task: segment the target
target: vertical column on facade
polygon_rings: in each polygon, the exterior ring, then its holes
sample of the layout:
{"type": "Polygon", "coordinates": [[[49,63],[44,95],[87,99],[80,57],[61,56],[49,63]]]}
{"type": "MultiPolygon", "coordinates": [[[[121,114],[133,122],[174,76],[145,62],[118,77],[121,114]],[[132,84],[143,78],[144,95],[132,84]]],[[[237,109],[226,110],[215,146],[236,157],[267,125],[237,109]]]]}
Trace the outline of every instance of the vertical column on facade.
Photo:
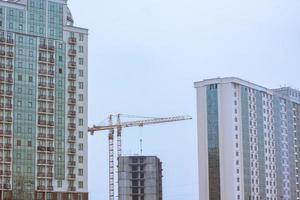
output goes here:
{"type": "Polygon", "coordinates": [[[68,177],[67,175],[68,183],[68,191],[73,192],[77,191],[76,190],[75,182],[76,178],[76,160],[75,162],[76,156],[76,135],[75,133],[77,125],[76,124],[76,70],[77,66],[76,59],[77,52],[76,50],[77,40],[73,32],[70,32],[70,36],[68,39],[68,44],[67,53],[69,58],[68,71],[68,111],[68,122],[69,120],[68,129],[68,147],[69,145],[68,154],[68,158],[69,162],[68,169],[68,177]]]}
{"type": "Polygon", "coordinates": [[[38,115],[37,154],[37,190],[45,196],[47,196],[47,191],[51,197],[50,193],[53,191],[54,163],[54,154],[55,150],[54,145],[54,131],[55,127],[54,110],[55,101],[54,97],[55,89],[55,80],[54,76],[55,72],[55,48],[53,40],[49,40],[45,38],[41,38],[39,42],[38,74],[38,115]]]}
{"type": "Polygon", "coordinates": [[[294,104],[293,107],[293,111],[294,115],[293,118],[294,126],[295,152],[295,168],[296,186],[296,199],[299,200],[300,198],[300,172],[299,167],[300,167],[299,163],[300,147],[300,107],[298,104],[294,104]]]}
{"type": "Polygon", "coordinates": [[[283,190],[283,170],[282,161],[283,163],[282,156],[282,145],[281,143],[283,139],[283,137],[281,133],[282,132],[281,123],[281,111],[280,98],[276,96],[274,96],[273,99],[273,104],[274,120],[274,124],[275,144],[275,149],[276,169],[276,181],[277,189],[276,187],[277,193],[277,199],[282,199],[284,191],[283,190]]]}
{"type": "Polygon", "coordinates": [[[251,200],[251,176],[250,155],[250,140],[249,119],[249,95],[248,88],[243,86],[241,86],[241,107],[242,123],[242,127],[243,155],[243,169],[244,169],[243,173],[244,177],[243,184],[244,182],[244,200],[251,200]]]}
{"type": "Polygon", "coordinates": [[[265,132],[267,137],[267,126],[266,116],[264,119],[263,112],[267,109],[263,108],[263,97],[261,92],[257,91],[256,94],[256,105],[257,125],[257,139],[258,157],[258,161],[259,187],[259,197],[262,199],[266,199],[266,171],[265,150],[265,132]]]}
{"type": "Polygon", "coordinates": [[[218,86],[217,84],[213,84],[208,86],[207,85],[206,91],[207,89],[207,116],[208,144],[208,154],[209,184],[209,188],[210,200],[218,200],[221,198],[220,187],[220,168],[219,145],[219,136],[218,103],[218,86]]]}
{"type": "Polygon", "coordinates": [[[2,31],[0,34],[0,97],[0,181],[1,199],[4,194],[12,189],[12,135],[13,125],[12,127],[13,117],[13,104],[12,106],[13,98],[13,81],[14,68],[13,64],[14,58],[14,41],[12,35],[2,31]]]}
{"type": "Polygon", "coordinates": [[[295,139],[294,129],[294,125],[295,125],[294,121],[293,104],[291,101],[287,101],[286,110],[287,108],[287,131],[288,151],[288,160],[289,166],[288,170],[289,174],[288,176],[289,180],[290,196],[290,199],[292,200],[296,199],[296,180],[295,173],[296,175],[295,168],[296,170],[295,157],[295,142],[294,137],[295,139]]]}

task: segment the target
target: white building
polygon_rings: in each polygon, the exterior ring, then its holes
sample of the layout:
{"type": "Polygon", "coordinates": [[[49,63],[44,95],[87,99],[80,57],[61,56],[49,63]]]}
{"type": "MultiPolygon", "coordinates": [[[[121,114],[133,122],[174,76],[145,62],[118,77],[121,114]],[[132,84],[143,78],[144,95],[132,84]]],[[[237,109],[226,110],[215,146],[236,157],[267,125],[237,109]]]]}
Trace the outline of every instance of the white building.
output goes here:
{"type": "Polygon", "coordinates": [[[273,90],[236,78],[217,78],[194,83],[197,91],[198,135],[199,167],[199,188],[200,200],[294,200],[299,199],[299,178],[298,161],[300,134],[300,92],[287,87],[273,90]]]}

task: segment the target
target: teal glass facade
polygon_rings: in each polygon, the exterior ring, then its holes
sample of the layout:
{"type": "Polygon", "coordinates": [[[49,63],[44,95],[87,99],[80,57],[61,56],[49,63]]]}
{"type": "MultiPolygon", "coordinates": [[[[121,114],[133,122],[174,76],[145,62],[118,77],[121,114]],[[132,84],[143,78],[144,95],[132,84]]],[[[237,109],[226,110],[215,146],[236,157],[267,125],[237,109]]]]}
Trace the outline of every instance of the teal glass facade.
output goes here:
{"type": "Polygon", "coordinates": [[[207,86],[207,118],[208,140],[208,157],[209,179],[209,200],[218,200],[221,198],[220,193],[220,158],[219,153],[220,149],[219,148],[219,134],[218,106],[218,84],[215,84],[207,86]]]}

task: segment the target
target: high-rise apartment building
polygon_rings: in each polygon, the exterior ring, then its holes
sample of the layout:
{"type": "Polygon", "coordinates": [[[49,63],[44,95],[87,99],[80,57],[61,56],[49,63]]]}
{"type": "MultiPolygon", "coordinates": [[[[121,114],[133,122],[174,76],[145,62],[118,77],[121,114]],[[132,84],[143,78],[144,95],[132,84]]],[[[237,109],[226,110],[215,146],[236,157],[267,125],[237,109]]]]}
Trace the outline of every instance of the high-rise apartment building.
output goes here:
{"type": "Polygon", "coordinates": [[[199,165],[199,185],[200,200],[296,200],[300,199],[299,186],[300,124],[300,92],[296,90],[286,87],[278,89],[270,89],[236,78],[217,78],[194,83],[197,90],[199,165]]]}
{"type": "Polygon", "coordinates": [[[118,164],[118,200],[162,200],[162,164],[158,157],[152,156],[123,156],[119,157],[118,164]]]}
{"type": "Polygon", "coordinates": [[[87,164],[87,81],[88,30],[73,26],[73,19],[67,4],[67,0],[0,0],[0,199],[8,200],[12,199],[16,200],[20,199],[62,200],[66,199],[79,200],[88,199],[87,164]]]}

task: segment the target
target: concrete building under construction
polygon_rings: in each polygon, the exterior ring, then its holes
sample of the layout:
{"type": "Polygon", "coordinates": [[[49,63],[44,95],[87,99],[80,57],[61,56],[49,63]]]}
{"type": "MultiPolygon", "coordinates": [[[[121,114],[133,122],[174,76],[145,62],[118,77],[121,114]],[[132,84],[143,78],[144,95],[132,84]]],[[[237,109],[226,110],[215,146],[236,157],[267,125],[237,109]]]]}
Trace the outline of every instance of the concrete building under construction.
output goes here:
{"type": "Polygon", "coordinates": [[[162,163],[158,157],[152,156],[123,156],[119,158],[119,163],[118,180],[119,185],[118,187],[119,195],[119,200],[162,200],[162,163]]]}

